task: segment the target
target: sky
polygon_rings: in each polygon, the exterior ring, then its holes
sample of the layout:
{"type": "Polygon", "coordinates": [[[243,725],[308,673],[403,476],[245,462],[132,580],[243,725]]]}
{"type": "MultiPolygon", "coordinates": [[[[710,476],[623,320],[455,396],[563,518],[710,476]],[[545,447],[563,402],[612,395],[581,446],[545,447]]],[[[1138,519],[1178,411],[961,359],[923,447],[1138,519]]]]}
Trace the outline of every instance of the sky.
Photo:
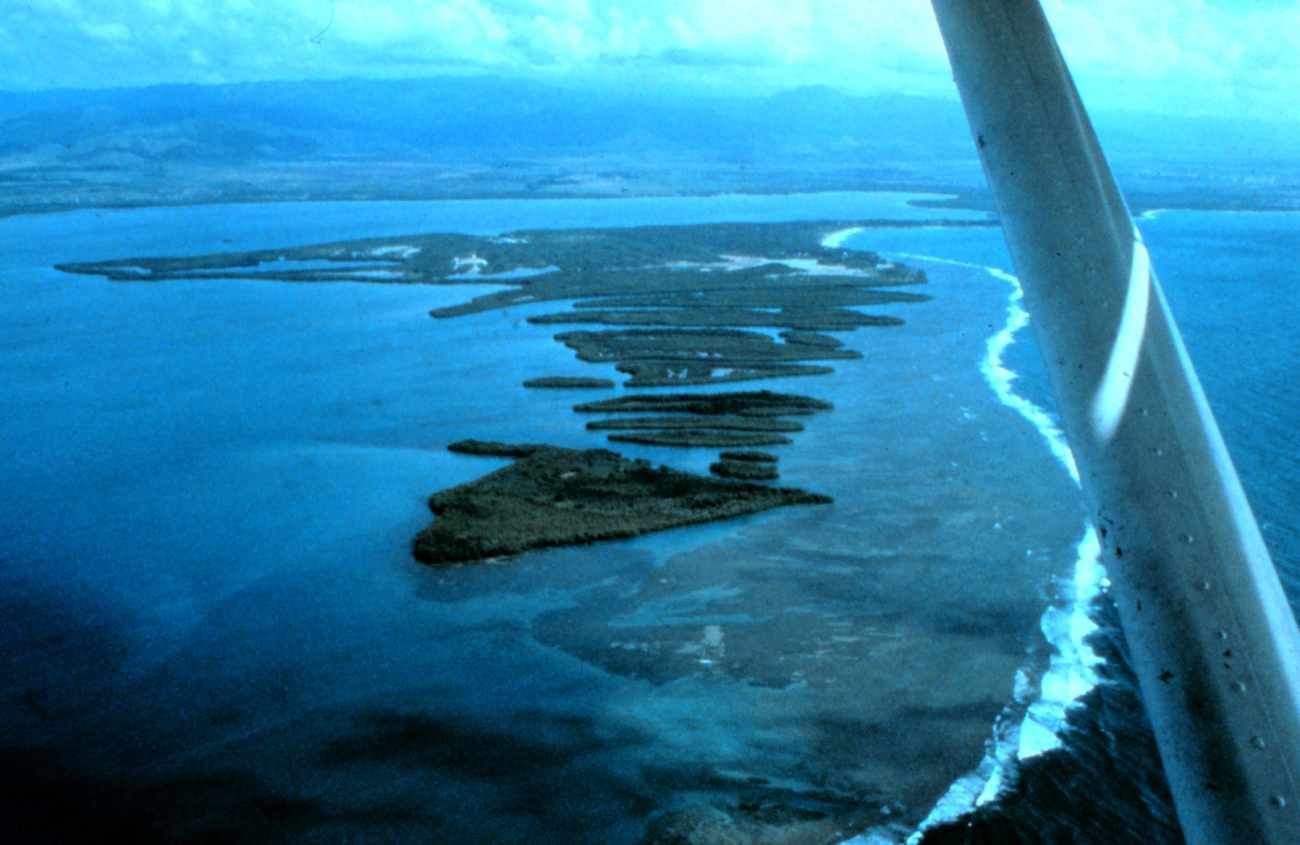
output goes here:
{"type": "MultiPolygon", "coordinates": [[[[675,92],[763,95],[816,83],[854,94],[899,93],[956,97],[940,37],[928,0],[0,0],[0,91],[300,79],[427,77],[449,73],[523,76],[572,87],[619,86],[675,92]]],[[[1300,121],[1300,0],[1044,0],[1049,18],[1088,107],[1300,121]]]]}

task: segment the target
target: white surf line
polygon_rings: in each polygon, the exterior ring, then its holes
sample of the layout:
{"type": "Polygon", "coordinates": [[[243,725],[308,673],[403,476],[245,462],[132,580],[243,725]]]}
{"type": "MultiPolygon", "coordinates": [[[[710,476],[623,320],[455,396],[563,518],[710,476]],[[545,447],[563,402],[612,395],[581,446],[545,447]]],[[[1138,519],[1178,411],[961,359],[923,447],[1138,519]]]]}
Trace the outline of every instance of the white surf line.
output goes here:
{"type": "Polygon", "coordinates": [[[1007,308],[1007,318],[1003,328],[987,340],[987,355],[981,363],[981,372],[1001,402],[1016,411],[1036,428],[1046,441],[1051,452],[1063,466],[1075,483],[1080,483],[1077,467],[1063,433],[1049,413],[1013,391],[1012,384],[1019,376],[1003,365],[1002,356],[1015,341],[1015,334],[1029,324],[1029,316],[1023,307],[1023,292],[1017,277],[997,268],[948,259],[904,253],[899,253],[900,257],[979,270],[1010,284],[1012,289],[1007,308]]]}
{"type": "MultiPolygon", "coordinates": [[[[1072,579],[1057,584],[1064,607],[1050,606],[1041,617],[1040,626],[1044,636],[1059,652],[1050,658],[1050,667],[1035,686],[1023,669],[1017,672],[1013,696],[1017,704],[1027,708],[1020,722],[1007,724],[1001,716],[994,725],[994,746],[974,771],[958,779],[906,841],[907,845],[917,845],[927,829],[956,819],[976,807],[996,798],[1017,762],[1059,747],[1067,709],[1099,682],[1094,667],[1103,662],[1083,640],[1098,627],[1088,615],[1089,605],[1107,583],[1105,571],[1099,560],[1100,545],[1090,524],[1085,523],[1072,579]]],[[[1062,431],[1048,412],[1012,390],[1018,375],[1003,365],[1003,354],[1015,341],[1015,334],[1029,324],[1029,316],[1023,307],[1023,291],[1016,277],[997,268],[930,256],[896,253],[899,257],[983,271],[1011,285],[1004,327],[986,341],[987,352],[980,369],[1001,403],[1021,414],[1044,437],[1051,452],[1078,485],[1078,468],[1062,431]]],[[[881,833],[869,831],[841,845],[876,845],[887,841],[881,833]]],[[[845,230],[839,243],[857,230],[845,230]]]]}

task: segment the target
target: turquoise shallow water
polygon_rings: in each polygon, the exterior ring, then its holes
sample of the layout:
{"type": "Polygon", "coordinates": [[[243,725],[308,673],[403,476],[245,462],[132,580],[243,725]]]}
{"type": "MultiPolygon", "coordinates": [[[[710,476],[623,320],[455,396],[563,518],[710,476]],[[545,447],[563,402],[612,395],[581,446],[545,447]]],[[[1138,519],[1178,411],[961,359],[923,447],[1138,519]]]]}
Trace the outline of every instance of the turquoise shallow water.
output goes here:
{"type": "MultiPolygon", "coordinates": [[[[445,444],[464,437],[604,446],[568,409],[576,395],[522,389],[524,379],[553,374],[603,375],[523,319],[544,305],[433,322],[427,310],[472,296],[474,289],[231,281],[119,284],[52,271],[54,262],[256,248],[429,230],[490,232],[532,226],[921,216],[894,195],[783,197],[533,203],[325,204],[90,212],[0,221],[9,255],[0,271],[7,309],[0,317],[0,439],[9,457],[0,467],[4,685],[0,708],[8,770],[24,773],[13,802],[40,831],[125,831],[142,838],[331,841],[637,842],[664,817],[721,804],[768,807],[749,815],[812,825],[830,819],[856,830],[917,822],[947,785],[975,765],[1019,667],[1043,659],[1036,621],[1071,564],[1081,522],[1069,483],[1032,427],[998,403],[978,371],[985,340],[1005,320],[1006,285],[978,270],[930,267],[932,304],[894,307],[905,327],[847,336],[867,356],[826,377],[764,384],[835,400],[781,456],[784,481],[835,495],[835,507],[790,510],[593,547],[536,553],[507,564],[433,571],[409,559],[410,538],[428,521],[427,494],[481,475],[500,462],[447,454],[445,444]]],[[[1284,254],[1250,249],[1254,237],[1295,238],[1289,216],[1218,228],[1211,215],[1166,214],[1143,226],[1194,358],[1218,336],[1202,374],[1279,561],[1294,560],[1286,513],[1296,492],[1281,462],[1289,394],[1272,384],[1295,337],[1285,320],[1265,328],[1247,366],[1218,369],[1232,338],[1214,301],[1213,267],[1245,267],[1240,304],[1252,316],[1269,312],[1248,280],[1286,274],[1284,254]],[[1196,245],[1215,231],[1214,254],[1196,245]]],[[[848,245],[1006,266],[997,229],[880,229],[857,236],[848,245]]],[[[700,472],[711,453],[645,448],[624,451],[700,472]]],[[[1025,358],[1025,391],[1040,390],[1025,358]]]]}

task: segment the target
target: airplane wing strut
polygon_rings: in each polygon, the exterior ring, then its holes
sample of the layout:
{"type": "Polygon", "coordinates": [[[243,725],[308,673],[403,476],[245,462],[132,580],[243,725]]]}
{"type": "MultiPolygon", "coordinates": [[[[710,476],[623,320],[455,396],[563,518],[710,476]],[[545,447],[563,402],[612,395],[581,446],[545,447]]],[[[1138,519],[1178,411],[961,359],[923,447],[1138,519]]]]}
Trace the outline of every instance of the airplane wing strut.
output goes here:
{"type": "Polygon", "coordinates": [[[1300,632],[1149,261],[1037,0],[931,0],[1052,384],[1061,421],[1074,454],[1142,691],[1185,837],[1190,845],[1300,844],[1300,632]]]}

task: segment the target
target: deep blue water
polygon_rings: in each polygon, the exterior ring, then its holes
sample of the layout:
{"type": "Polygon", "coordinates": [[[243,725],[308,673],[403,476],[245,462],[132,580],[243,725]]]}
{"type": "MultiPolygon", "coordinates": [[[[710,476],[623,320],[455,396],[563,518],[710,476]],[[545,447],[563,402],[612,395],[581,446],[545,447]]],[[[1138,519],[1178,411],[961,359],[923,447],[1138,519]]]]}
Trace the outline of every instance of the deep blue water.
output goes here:
{"type": "MultiPolygon", "coordinates": [[[[309,204],[88,212],[1,220],[0,313],[0,623],[0,709],[9,809],[45,841],[108,841],[124,830],[141,841],[326,841],[635,842],[681,796],[731,793],[827,813],[857,801],[873,809],[858,822],[893,837],[927,813],[935,791],[976,764],[992,725],[963,715],[1009,699],[1015,670],[1040,643],[1010,636],[1012,620],[1035,619],[1070,566],[1082,521],[1068,481],[1033,429],[997,403],[978,371],[985,340],[1005,319],[1007,285],[979,270],[927,265],[934,303],[897,309],[905,328],[845,337],[867,355],[826,377],[763,384],[834,399],[836,406],[781,452],[784,481],[834,494],[834,509],[796,509],[611,544],[527,555],[514,565],[433,571],[410,561],[410,539],[428,520],[425,497],[501,464],[447,453],[446,443],[466,437],[602,446],[569,412],[574,395],[522,390],[524,379],[553,374],[602,375],[523,319],[542,305],[433,323],[427,310],[470,297],[476,290],[359,284],[289,285],[255,280],[120,284],[53,271],[54,262],[251,249],[400,233],[706,221],[930,217],[891,197],[840,195],[612,201],[309,204]],[[657,679],[632,676],[625,666],[652,616],[675,647],[705,649],[716,626],[748,675],[672,671],[657,679]]],[[[1288,586],[1296,585],[1294,403],[1296,216],[1165,212],[1141,223],[1154,262],[1288,586]]],[[[997,229],[871,229],[847,245],[1009,268],[997,229]]],[[[1047,403],[1027,331],[1010,359],[1027,395],[1047,403]]],[[[626,452],[702,472],[711,453],[644,448],[626,452]]]]}

